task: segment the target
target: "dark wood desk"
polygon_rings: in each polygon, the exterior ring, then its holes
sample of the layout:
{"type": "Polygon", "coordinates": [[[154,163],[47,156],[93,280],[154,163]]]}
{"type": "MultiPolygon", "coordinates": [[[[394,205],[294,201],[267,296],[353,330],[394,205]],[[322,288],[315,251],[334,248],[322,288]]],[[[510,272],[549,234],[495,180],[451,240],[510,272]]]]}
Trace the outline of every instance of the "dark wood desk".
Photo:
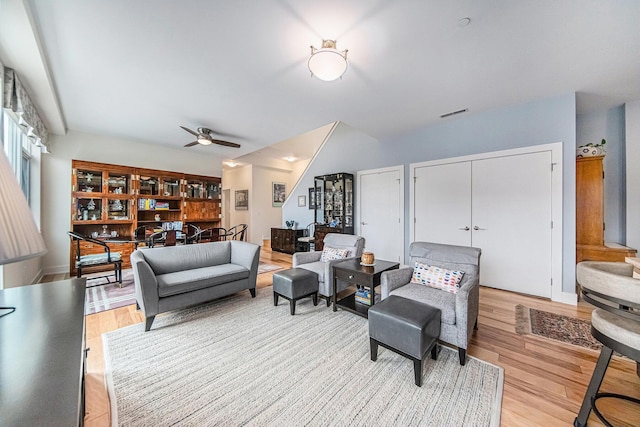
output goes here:
{"type": "MultiPolygon", "coordinates": [[[[85,331],[84,326],[85,278],[68,280],[0,290],[0,307],[12,306],[16,308],[15,312],[0,318],[0,426],[6,427],[23,426],[82,426],[84,414],[84,385],[85,331]]],[[[7,310],[0,310],[2,315],[7,310]]]]}
{"type": "Polygon", "coordinates": [[[361,260],[359,258],[338,263],[333,266],[333,294],[332,298],[333,304],[333,312],[337,311],[338,306],[346,310],[367,318],[368,314],[369,306],[355,302],[355,293],[339,300],[337,298],[337,281],[341,280],[358,285],[362,285],[370,289],[371,299],[371,305],[375,305],[375,287],[380,284],[381,274],[385,271],[391,270],[399,268],[399,263],[381,260],[376,260],[374,266],[364,266],[360,264],[361,260]]]}

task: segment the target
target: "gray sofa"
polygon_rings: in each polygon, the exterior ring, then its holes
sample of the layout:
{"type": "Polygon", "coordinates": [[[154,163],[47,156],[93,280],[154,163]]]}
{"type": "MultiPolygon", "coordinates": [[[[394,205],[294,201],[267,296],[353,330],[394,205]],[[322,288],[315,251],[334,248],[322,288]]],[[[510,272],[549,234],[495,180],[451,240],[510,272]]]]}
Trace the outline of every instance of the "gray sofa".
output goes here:
{"type": "Polygon", "coordinates": [[[390,294],[419,301],[441,310],[441,321],[440,340],[449,343],[458,347],[460,364],[464,366],[466,359],[466,351],[477,322],[479,307],[479,282],[481,249],[477,248],[422,242],[413,242],[410,246],[410,258],[411,266],[385,272],[381,276],[381,298],[385,300],[390,294]],[[430,265],[452,270],[460,270],[465,272],[460,284],[460,290],[455,294],[411,282],[413,267],[416,261],[430,265]]]}
{"type": "Polygon", "coordinates": [[[149,331],[156,315],[168,311],[182,308],[239,292],[248,288],[253,298],[255,293],[260,251],[260,245],[239,241],[225,241],[199,244],[137,249],[131,254],[131,262],[134,274],[136,300],[146,319],[145,331],[149,331]]]}

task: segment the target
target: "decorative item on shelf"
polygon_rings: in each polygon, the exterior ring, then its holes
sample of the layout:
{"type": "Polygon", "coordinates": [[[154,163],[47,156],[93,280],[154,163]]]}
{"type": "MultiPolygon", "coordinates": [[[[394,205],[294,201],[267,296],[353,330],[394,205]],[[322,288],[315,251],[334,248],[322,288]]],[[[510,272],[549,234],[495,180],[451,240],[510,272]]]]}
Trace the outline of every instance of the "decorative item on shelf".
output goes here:
{"type": "Polygon", "coordinates": [[[340,223],[339,219],[336,218],[332,220],[329,225],[331,227],[337,227],[341,224],[340,223]]]}
{"type": "Polygon", "coordinates": [[[120,187],[116,188],[115,188],[113,192],[115,193],[113,194],[122,194],[123,192],[122,188],[120,187]]]}
{"type": "Polygon", "coordinates": [[[154,219],[156,221],[160,221],[161,219],[161,218],[160,214],[155,214],[154,219]]]}
{"type": "Polygon", "coordinates": [[[97,231],[95,231],[91,233],[92,238],[98,238],[99,234],[97,231]]]}
{"type": "Polygon", "coordinates": [[[375,260],[374,253],[372,252],[363,252],[361,256],[361,264],[367,266],[373,265],[375,264],[375,260]]]}
{"type": "Polygon", "coordinates": [[[114,211],[121,211],[123,210],[123,206],[121,200],[118,199],[114,201],[111,207],[111,210],[114,211]]]}
{"type": "Polygon", "coordinates": [[[606,143],[606,139],[602,139],[600,144],[596,144],[590,143],[580,146],[576,150],[576,157],[579,158],[600,156],[607,155],[604,147],[606,143]]]}
{"type": "Polygon", "coordinates": [[[88,220],[88,212],[89,211],[86,210],[82,211],[82,220],[88,220]]]}
{"type": "Polygon", "coordinates": [[[87,182],[91,182],[92,178],[93,178],[93,174],[89,173],[88,172],[85,176],[87,182]]]}
{"type": "Polygon", "coordinates": [[[94,210],[95,210],[96,205],[93,199],[90,199],[90,200],[87,205],[87,210],[93,211],[94,210]]]}
{"type": "Polygon", "coordinates": [[[285,221],[285,223],[288,229],[292,229],[295,224],[295,221],[293,220],[289,220],[285,221]]]}
{"type": "Polygon", "coordinates": [[[87,186],[82,190],[85,192],[93,192],[93,187],[89,186],[87,186]]]}

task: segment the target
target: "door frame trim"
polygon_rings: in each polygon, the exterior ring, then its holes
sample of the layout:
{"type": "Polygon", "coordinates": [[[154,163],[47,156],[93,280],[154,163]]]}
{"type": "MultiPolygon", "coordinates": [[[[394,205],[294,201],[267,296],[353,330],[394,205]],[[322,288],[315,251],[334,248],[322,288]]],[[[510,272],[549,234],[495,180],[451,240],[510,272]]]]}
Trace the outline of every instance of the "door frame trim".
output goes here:
{"type": "Polygon", "coordinates": [[[563,262],[563,240],[562,236],[564,227],[562,218],[563,202],[563,161],[562,142],[552,143],[476,154],[435,160],[410,164],[410,187],[409,191],[410,205],[410,235],[411,240],[415,234],[415,169],[425,167],[445,164],[519,155],[550,151],[552,160],[551,195],[551,202],[553,227],[551,231],[551,274],[551,300],[576,305],[577,299],[575,294],[563,291],[563,278],[562,274],[563,262]]]}
{"type": "Polygon", "coordinates": [[[405,165],[398,165],[389,167],[367,170],[357,171],[356,176],[357,187],[356,196],[356,201],[357,205],[356,214],[355,229],[356,235],[360,235],[361,212],[362,212],[360,201],[361,203],[361,175],[376,174],[390,172],[398,172],[400,177],[399,187],[400,193],[399,206],[398,206],[400,214],[400,228],[401,232],[399,237],[400,239],[401,255],[400,262],[403,263],[405,259],[406,248],[405,245],[405,189],[404,175],[405,165]]]}

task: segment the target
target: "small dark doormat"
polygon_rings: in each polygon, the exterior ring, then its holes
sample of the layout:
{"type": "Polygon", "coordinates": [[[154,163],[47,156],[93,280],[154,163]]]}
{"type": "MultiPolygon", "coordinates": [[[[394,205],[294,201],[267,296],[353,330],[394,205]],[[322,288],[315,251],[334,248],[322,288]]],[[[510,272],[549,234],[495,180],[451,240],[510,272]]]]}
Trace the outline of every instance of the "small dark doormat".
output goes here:
{"type": "Polygon", "coordinates": [[[596,350],[601,350],[601,344],[591,336],[591,325],[589,321],[579,319],[526,307],[522,305],[516,305],[516,333],[521,334],[532,334],[566,343],[596,350]]]}

